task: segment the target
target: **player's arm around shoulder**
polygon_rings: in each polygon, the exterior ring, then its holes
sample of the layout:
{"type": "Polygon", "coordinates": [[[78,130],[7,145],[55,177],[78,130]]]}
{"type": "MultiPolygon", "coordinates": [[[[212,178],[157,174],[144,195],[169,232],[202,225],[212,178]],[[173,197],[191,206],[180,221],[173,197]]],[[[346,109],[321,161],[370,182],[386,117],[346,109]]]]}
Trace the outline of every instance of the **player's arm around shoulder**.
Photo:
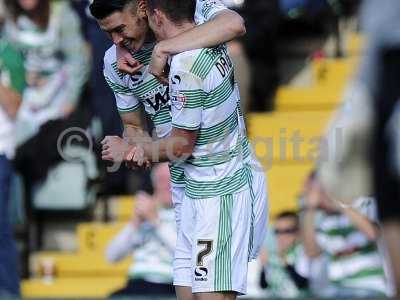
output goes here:
{"type": "Polygon", "coordinates": [[[195,19],[199,22],[204,22],[204,23],[173,38],[161,41],[154,47],[152,58],[149,66],[149,70],[154,76],[158,78],[162,77],[168,56],[195,49],[213,47],[242,36],[246,33],[246,29],[244,19],[236,12],[228,9],[218,0],[198,0],[197,3],[195,19]]]}

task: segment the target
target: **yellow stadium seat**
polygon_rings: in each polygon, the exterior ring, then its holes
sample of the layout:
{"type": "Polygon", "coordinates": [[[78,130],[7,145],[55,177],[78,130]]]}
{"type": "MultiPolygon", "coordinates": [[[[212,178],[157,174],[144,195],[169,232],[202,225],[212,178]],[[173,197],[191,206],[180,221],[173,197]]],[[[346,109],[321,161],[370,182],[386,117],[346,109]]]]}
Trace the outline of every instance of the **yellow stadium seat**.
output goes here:
{"type": "Polygon", "coordinates": [[[362,54],[363,49],[365,45],[365,38],[362,34],[356,33],[351,33],[349,37],[347,43],[347,47],[346,54],[352,56],[358,55],[358,56],[362,54]]]}
{"type": "Polygon", "coordinates": [[[105,250],[108,244],[115,235],[125,226],[126,222],[120,222],[116,223],[106,223],[108,224],[100,223],[82,223],[77,226],[77,232],[79,247],[79,252],[83,254],[104,253],[105,250]]]}
{"type": "Polygon", "coordinates": [[[80,253],[44,252],[39,252],[34,259],[34,274],[39,277],[43,275],[43,263],[50,260],[54,267],[54,276],[58,278],[75,278],[80,277],[84,278],[89,277],[120,277],[125,278],[132,261],[132,257],[129,256],[117,263],[113,264],[109,263],[106,258],[104,252],[92,253],[80,253]]]}
{"type": "Polygon", "coordinates": [[[134,196],[130,195],[126,195],[128,196],[123,196],[114,198],[112,202],[111,209],[111,214],[117,222],[126,222],[130,220],[132,218],[134,206],[134,196]]]}
{"type": "Polygon", "coordinates": [[[302,163],[298,164],[294,163],[283,163],[279,164],[274,164],[267,172],[269,190],[269,194],[270,216],[273,218],[279,213],[285,210],[294,210],[298,209],[298,198],[302,191],[304,183],[308,175],[315,165],[312,163],[302,163]]]}
{"type": "Polygon", "coordinates": [[[276,111],[280,112],[283,111],[315,111],[332,110],[336,108],[340,103],[342,99],[342,90],[336,89],[329,89],[321,87],[316,87],[312,88],[308,87],[295,87],[285,86],[278,89],[276,96],[276,111]]]}
{"type": "Polygon", "coordinates": [[[332,112],[326,111],[310,111],[308,112],[276,112],[268,114],[249,114],[248,123],[251,143],[255,149],[257,156],[264,166],[268,168],[272,162],[283,162],[287,161],[304,162],[313,162],[317,157],[320,138],[323,132],[332,116],[332,112]]]}
{"type": "Polygon", "coordinates": [[[340,92],[342,91],[357,69],[359,58],[357,57],[349,57],[351,58],[335,59],[326,58],[322,59],[316,59],[312,61],[312,66],[314,77],[315,83],[314,87],[319,87],[326,88],[330,90],[336,90],[340,92]]]}
{"type": "Polygon", "coordinates": [[[22,298],[27,299],[105,299],[113,292],[125,286],[126,282],[126,278],[102,278],[95,277],[91,278],[57,278],[51,284],[40,279],[34,279],[22,281],[21,288],[22,298]]]}

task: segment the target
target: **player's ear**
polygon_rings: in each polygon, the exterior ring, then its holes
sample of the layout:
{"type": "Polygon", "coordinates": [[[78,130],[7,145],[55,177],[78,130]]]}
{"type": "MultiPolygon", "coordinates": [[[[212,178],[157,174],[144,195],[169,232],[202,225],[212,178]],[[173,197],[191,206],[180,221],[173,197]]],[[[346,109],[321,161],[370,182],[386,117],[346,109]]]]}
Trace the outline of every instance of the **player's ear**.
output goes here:
{"type": "Polygon", "coordinates": [[[158,9],[155,9],[154,12],[154,19],[157,26],[161,26],[163,21],[163,19],[165,16],[163,12],[158,9]]]}
{"type": "Polygon", "coordinates": [[[146,0],[138,0],[137,5],[137,16],[141,18],[146,18],[147,15],[146,12],[147,7],[146,0]]]}

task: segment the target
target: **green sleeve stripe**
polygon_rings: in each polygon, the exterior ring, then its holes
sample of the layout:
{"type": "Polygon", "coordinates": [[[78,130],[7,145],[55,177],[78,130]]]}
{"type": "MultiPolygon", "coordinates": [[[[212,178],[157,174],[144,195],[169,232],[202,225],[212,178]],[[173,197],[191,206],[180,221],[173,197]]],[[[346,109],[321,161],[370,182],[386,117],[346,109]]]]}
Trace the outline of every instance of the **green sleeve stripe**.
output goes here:
{"type": "Polygon", "coordinates": [[[122,78],[126,75],[124,74],[118,69],[117,62],[115,62],[111,64],[112,67],[115,72],[120,79],[124,79],[122,78]]]}
{"type": "Polygon", "coordinates": [[[152,79],[141,85],[135,89],[135,93],[139,94],[137,95],[142,95],[147,93],[153,89],[157,88],[156,87],[161,85],[157,80],[157,79],[153,77],[152,79]]]}
{"type": "Polygon", "coordinates": [[[106,76],[105,75],[105,79],[110,88],[115,92],[115,93],[124,95],[131,96],[133,95],[133,90],[122,85],[115,83],[109,78],[106,76]]]}
{"type": "Polygon", "coordinates": [[[145,61],[149,61],[151,60],[151,56],[153,51],[153,48],[150,49],[137,52],[133,55],[133,59],[134,58],[139,61],[140,61],[143,65],[145,61]]]}
{"type": "Polygon", "coordinates": [[[198,126],[191,127],[189,126],[180,125],[173,123],[172,122],[172,127],[180,129],[187,130],[191,131],[198,130],[200,125],[198,126]]]}
{"type": "Polygon", "coordinates": [[[128,108],[121,108],[119,107],[117,108],[119,112],[124,113],[133,112],[139,109],[141,104],[139,102],[138,104],[128,108]]]}
{"type": "Polygon", "coordinates": [[[185,184],[185,180],[184,169],[173,165],[171,165],[170,168],[171,181],[175,184],[185,184]]]}
{"type": "Polygon", "coordinates": [[[170,171],[172,174],[176,174],[175,175],[184,173],[184,169],[180,167],[172,165],[170,165],[170,171]]]}
{"type": "Polygon", "coordinates": [[[166,108],[161,109],[157,114],[152,116],[151,118],[154,124],[155,125],[159,125],[167,123],[172,121],[172,119],[170,111],[168,107],[164,107],[166,108]]]}
{"type": "Polygon", "coordinates": [[[192,109],[197,108],[203,107],[204,101],[205,98],[207,94],[203,91],[201,90],[197,90],[195,91],[180,91],[181,94],[185,95],[186,99],[184,106],[184,108],[192,109]]]}
{"type": "Polygon", "coordinates": [[[203,107],[204,101],[204,100],[207,96],[207,94],[205,91],[201,90],[197,89],[199,90],[181,90],[180,89],[179,94],[184,95],[186,99],[183,107],[186,108],[191,109],[203,107]]]}

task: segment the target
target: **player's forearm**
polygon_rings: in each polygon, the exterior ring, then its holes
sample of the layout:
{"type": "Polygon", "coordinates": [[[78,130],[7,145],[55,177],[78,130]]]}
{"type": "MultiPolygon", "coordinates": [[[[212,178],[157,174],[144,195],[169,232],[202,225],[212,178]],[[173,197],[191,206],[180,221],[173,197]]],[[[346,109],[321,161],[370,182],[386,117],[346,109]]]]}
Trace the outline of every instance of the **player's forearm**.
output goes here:
{"type": "Polygon", "coordinates": [[[141,121],[141,117],[139,111],[133,111],[135,112],[123,113],[120,114],[124,127],[123,137],[128,143],[132,145],[139,144],[151,141],[150,135],[143,129],[143,125],[141,121]]]}
{"type": "Polygon", "coordinates": [[[143,130],[141,127],[129,124],[124,124],[123,138],[130,144],[132,145],[139,144],[152,141],[151,140],[151,138],[147,131],[143,130]]]}
{"type": "Polygon", "coordinates": [[[165,40],[157,44],[156,49],[158,52],[166,55],[171,55],[195,49],[211,47],[218,45],[244,35],[246,31],[243,18],[236,12],[229,10],[225,10],[217,15],[211,20],[171,39],[165,40]]]}
{"type": "Polygon", "coordinates": [[[9,117],[11,119],[15,119],[20,105],[21,103],[21,95],[17,92],[5,87],[0,84],[0,105],[4,110],[9,117]]]}
{"type": "Polygon", "coordinates": [[[132,252],[132,241],[137,235],[137,228],[134,228],[131,224],[127,224],[110,243],[107,247],[105,254],[108,261],[114,263],[119,261],[123,259],[132,252]]]}
{"type": "Polygon", "coordinates": [[[359,230],[367,236],[369,240],[376,241],[379,237],[379,229],[377,225],[366,217],[358,212],[351,208],[345,208],[341,211],[348,216],[354,225],[359,230]]]}
{"type": "Polygon", "coordinates": [[[178,160],[185,159],[190,156],[193,148],[189,147],[189,142],[182,138],[171,136],[171,137],[160,140],[153,142],[144,144],[143,148],[144,152],[144,157],[151,162],[165,162],[174,161],[178,160]]]}
{"type": "Polygon", "coordinates": [[[313,258],[318,257],[322,252],[316,241],[315,218],[315,210],[311,208],[305,208],[303,215],[301,227],[301,234],[305,252],[308,257],[313,258]]]}

